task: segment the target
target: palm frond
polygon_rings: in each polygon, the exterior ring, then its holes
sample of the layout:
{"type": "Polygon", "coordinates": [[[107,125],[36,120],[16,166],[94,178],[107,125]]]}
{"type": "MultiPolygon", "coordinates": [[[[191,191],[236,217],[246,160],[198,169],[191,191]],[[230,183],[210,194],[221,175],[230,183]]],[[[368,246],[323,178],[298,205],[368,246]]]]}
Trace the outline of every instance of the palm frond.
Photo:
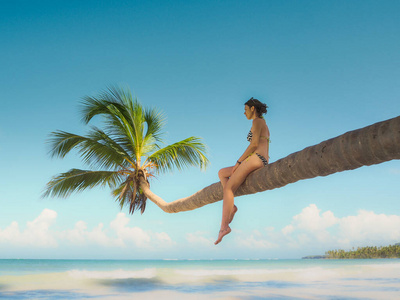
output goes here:
{"type": "MultiPolygon", "coordinates": [[[[111,161],[115,158],[111,149],[115,151],[113,152],[123,158],[124,162],[120,162],[119,164],[125,166],[125,162],[130,162],[134,159],[134,155],[127,146],[126,148],[123,138],[122,140],[118,137],[114,137],[99,129],[93,126],[91,131],[90,131],[88,136],[92,139],[103,145],[104,145],[104,149],[98,148],[102,150],[110,149],[110,151],[100,151],[99,153],[95,153],[96,155],[95,160],[96,158],[100,161],[106,159],[106,161],[111,161]]],[[[107,167],[107,165],[105,164],[100,167],[107,167]]]]}
{"type": "Polygon", "coordinates": [[[130,155],[116,142],[104,132],[97,128],[93,127],[87,137],[74,134],[59,130],[51,133],[49,141],[50,147],[50,155],[53,157],[57,157],[64,158],[72,149],[76,149],[84,162],[90,165],[95,164],[101,168],[114,168],[114,169],[120,165],[126,165],[125,157],[130,155]]]}
{"type": "Polygon", "coordinates": [[[159,173],[163,172],[170,171],[174,168],[181,170],[186,167],[191,166],[198,166],[204,170],[209,163],[209,161],[206,156],[206,146],[202,143],[200,138],[196,137],[191,137],[170,145],[158,150],[149,156],[146,160],[156,164],[156,172],[159,173]]]}
{"type": "Polygon", "coordinates": [[[144,125],[144,114],[143,109],[139,102],[135,99],[134,103],[133,104],[132,109],[129,110],[129,119],[133,133],[134,138],[135,142],[135,150],[138,161],[142,155],[141,151],[143,143],[144,125]]]}
{"type": "Polygon", "coordinates": [[[141,156],[145,156],[156,151],[162,147],[158,144],[163,142],[162,138],[161,138],[163,134],[162,130],[165,125],[165,118],[162,113],[155,109],[145,109],[144,112],[144,120],[147,126],[146,131],[144,135],[143,140],[141,147],[141,156]]]}
{"type": "Polygon", "coordinates": [[[145,135],[145,139],[150,136],[155,139],[156,142],[162,142],[164,141],[160,138],[163,134],[162,130],[164,127],[166,123],[166,119],[164,115],[158,110],[154,108],[150,108],[152,109],[146,109],[144,115],[144,119],[147,125],[147,131],[145,135]]]}
{"type": "Polygon", "coordinates": [[[110,108],[113,107],[117,109],[122,112],[122,111],[126,110],[127,105],[132,101],[132,97],[129,90],[125,90],[121,88],[114,86],[110,86],[108,89],[100,93],[99,97],[94,97],[86,96],[82,98],[81,105],[82,120],[85,124],[89,123],[92,118],[98,115],[103,115],[109,118],[113,118],[115,116],[110,112],[110,108]]]}
{"type": "Polygon", "coordinates": [[[111,194],[115,197],[116,197],[116,201],[118,201],[122,191],[124,189],[126,181],[125,183],[125,181],[123,182],[117,187],[112,190],[111,194]]]}
{"type": "Polygon", "coordinates": [[[161,147],[151,135],[147,135],[142,142],[141,149],[141,156],[147,156],[155,152],[161,148],[161,147]]]}
{"type": "Polygon", "coordinates": [[[127,177],[125,181],[112,191],[112,193],[116,198],[116,202],[119,202],[120,206],[121,210],[125,204],[125,202],[129,202],[132,197],[133,192],[131,187],[133,182],[133,178],[130,176],[128,177],[127,177]]]}
{"type": "Polygon", "coordinates": [[[138,186],[138,184],[130,177],[122,183],[116,188],[112,191],[112,195],[116,197],[115,201],[119,203],[121,210],[125,205],[129,205],[129,214],[133,214],[135,210],[140,210],[142,214],[144,213],[146,206],[147,197],[146,197],[138,186]]]}
{"type": "Polygon", "coordinates": [[[129,190],[132,192],[128,195],[129,199],[129,213],[131,214],[135,213],[134,212],[138,207],[139,206],[138,203],[140,203],[140,198],[141,196],[139,192],[138,194],[138,189],[137,185],[133,185],[133,189],[129,190]]]}
{"type": "Polygon", "coordinates": [[[130,199],[129,208],[129,213],[132,214],[133,214],[135,210],[140,210],[142,215],[144,213],[146,206],[147,198],[143,192],[139,187],[135,185],[134,188],[132,195],[132,198],[130,199]]]}
{"type": "Polygon", "coordinates": [[[95,171],[75,169],[72,169],[67,172],[54,176],[47,184],[44,192],[42,197],[60,197],[64,198],[68,197],[71,193],[76,192],[80,192],[88,188],[92,188],[98,186],[103,186],[108,185],[111,189],[120,184],[122,177],[118,172],[106,171],[95,171]]]}
{"type": "Polygon", "coordinates": [[[130,120],[130,112],[133,108],[133,101],[132,96],[129,90],[111,86],[108,90],[104,91],[97,97],[93,97],[85,96],[81,102],[81,107],[82,119],[86,125],[95,116],[100,115],[104,117],[107,132],[116,137],[122,142],[121,146],[123,146],[125,150],[130,152],[135,153],[136,146],[135,144],[136,140],[135,133],[132,122],[130,120]]]}

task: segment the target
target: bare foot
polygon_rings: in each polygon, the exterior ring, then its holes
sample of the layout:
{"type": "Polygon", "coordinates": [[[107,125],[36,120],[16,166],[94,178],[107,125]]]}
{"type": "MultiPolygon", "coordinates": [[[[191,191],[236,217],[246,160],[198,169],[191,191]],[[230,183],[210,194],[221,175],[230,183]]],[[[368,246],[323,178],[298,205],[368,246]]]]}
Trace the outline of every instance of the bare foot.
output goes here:
{"type": "Polygon", "coordinates": [[[216,245],[221,242],[223,237],[231,232],[231,228],[228,226],[227,228],[219,231],[219,235],[217,240],[214,244],[216,245]]]}
{"type": "Polygon", "coordinates": [[[231,215],[229,223],[231,223],[234,217],[234,216],[238,209],[237,209],[236,205],[234,205],[232,214],[231,215]]]}

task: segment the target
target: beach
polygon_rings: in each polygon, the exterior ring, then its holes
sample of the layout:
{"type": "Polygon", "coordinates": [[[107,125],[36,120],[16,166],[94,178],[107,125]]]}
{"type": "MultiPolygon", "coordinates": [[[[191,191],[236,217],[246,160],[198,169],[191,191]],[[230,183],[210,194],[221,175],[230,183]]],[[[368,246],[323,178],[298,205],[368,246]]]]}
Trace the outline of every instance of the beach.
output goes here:
{"type": "Polygon", "coordinates": [[[400,259],[346,260],[303,260],[299,259],[259,260],[27,260],[0,260],[0,299],[157,299],[161,297],[165,299],[398,299],[400,294],[400,259]]]}

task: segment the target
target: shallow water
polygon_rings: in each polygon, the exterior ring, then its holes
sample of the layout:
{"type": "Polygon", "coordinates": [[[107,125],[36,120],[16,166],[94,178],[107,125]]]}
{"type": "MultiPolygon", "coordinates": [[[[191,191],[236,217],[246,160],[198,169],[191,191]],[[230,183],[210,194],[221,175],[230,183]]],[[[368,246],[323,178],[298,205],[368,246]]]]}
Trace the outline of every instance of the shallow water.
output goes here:
{"type": "Polygon", "coordinates": [[[95,298],[106,299],[217,299],[363,299],[400,299],[400,260],[373,259],[375,260],[132,260],[128,261],[110,260],[0,260],[0,299],[91,299],[95,298]]]}

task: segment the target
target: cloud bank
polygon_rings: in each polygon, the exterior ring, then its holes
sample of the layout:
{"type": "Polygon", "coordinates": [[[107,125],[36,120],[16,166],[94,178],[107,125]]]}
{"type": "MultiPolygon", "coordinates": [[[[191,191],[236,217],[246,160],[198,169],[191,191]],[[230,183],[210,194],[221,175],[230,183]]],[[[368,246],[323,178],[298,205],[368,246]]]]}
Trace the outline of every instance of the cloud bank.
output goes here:
{"type": "Polygon", "coordinates": [[[58,248],[66,245],[78,247],[92,246],[110,248],[132,248],[149,249],[155,247],[160,247],[165,248],[173,245],[174,243],[167,233],[146,231],[138,227],[133,227],[129,226],[129,218],[123,213],[118,213],[115,219],[107,226],[101,223],[91,230],[88,229],[86,222],[81,220],[75,223],[72,229],[60,231],[52,230],[51,226],[56,222],[57,212],[49,209],[44,209],[38,217],[32,221],[27,223],[26,229],[22,230],[17,222],[13,221],[9,226],[4,229],[0,229],[0,245],[3,247],[20,247],[43,248],[58,248]]]}
{"type": "MultiPolygon", "coordinates": [[[[23,230],[15,220],[4,229],[0,227],[0,249],[4,249],[35,250],[48,249],[46,250],[73,249],[79,255],[79,249],[85,249],[90,252],[108,250],[103,253],[118,253],[123,250],[127,253],[142,253],[163,255],[165,249],[170,256],[183,257],[190,256],[191,249],[211,256],[224,250],[220,247],[217,249],[213,244],[213,234],[204,231],[188,232],[183,235],[184,239],[177,237],[179,242],[174,240],[165,232],[154,232],[135,226],[130,226],[130,220],[125,213],[117,213],[116,218],[106,225],[100,223],[92,229],[88,229],[87,223],[81,220],[77,222],[68,230],[57,230],[53,228],[57,218],[57,212],[45,208],[36,219],[27,222],[23,230]]],[[[313,254],[322,254],[329,249],[349,249],[353,247],[372,245],[386,245],[400,242],[400,215],[377,214],[373,211],[359,210],[357,214],[338,218],[330,210],[323,212],[314,204],[310,204],[293,217],[290,223],[279,229],[272,227],[251,231],[237,230],[232,233],[232,237],[226,238],[232,255],[244,253],[249,257],[262,254],[264,258],[271,253],[298,253],[297,257],[303,253],[313,254]]]]}
{"type": "Polygon", "coordinates": [[[360,210],[356,215],[337,218],[331,210],[323,212],[314,204],[310,204],[299,213],[292,218],[291,223],[278,230],[271,227],[267,228],[262,231],[254,231],[245,237],[238,237],[236,241],[238,245],[242,247],[263,249],[267,250],[280,248],[285,249],[303,249],[307,250],[318,249],[323,249],[327,250],[340,248],[347,249],[369,245],[386,245],[400,242],[400,216],[396,215],[377,214],[372,211],[360,210]]]}

